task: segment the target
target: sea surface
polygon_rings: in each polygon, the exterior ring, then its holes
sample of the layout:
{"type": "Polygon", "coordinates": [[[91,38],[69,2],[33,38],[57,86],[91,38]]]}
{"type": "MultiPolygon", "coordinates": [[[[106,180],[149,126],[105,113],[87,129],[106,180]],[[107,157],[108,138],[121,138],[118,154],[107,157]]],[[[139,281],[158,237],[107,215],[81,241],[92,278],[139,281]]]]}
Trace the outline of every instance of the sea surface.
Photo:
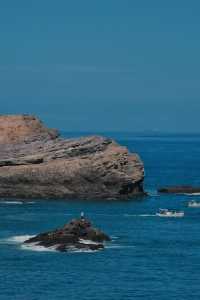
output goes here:
{"type": "Polygon", "coordinates": [[[200,185],[200,136],[137,136],[121,133],[111,135],[130,150],[138,152],[144,162],[146,174],[145,183],[145,189],[149,192],[149,196],[125,201],[65,201],[51,200],[53,201],[29,200],[24,204],[20,199],[12,202],[8,199],[3,199],[0,203],[0,300],[99,300],[111,299],[116,300],[136,299],[155,300],[167,300],[171,299],[190,300],[200,300],[200,208],[187,208],[188,201],[192,199],[200,200],[200,196],[182,195],[159,195],[156,191],[157,187],[174,184],[187,184],[200,185]],[[106,244],[104,250],[93,252],[83,252],[59,253],[55,251],[46,251],[41,247],[23,247],[22,241],[35,234],[61,226],[72,218],[79,216],[82,210],[96,225],[112,237],[112,241],[106,244]],[[155,215],[159,208],[166,208],[184,210],[185,214],[184,218],[161,218],[155,215]]]}

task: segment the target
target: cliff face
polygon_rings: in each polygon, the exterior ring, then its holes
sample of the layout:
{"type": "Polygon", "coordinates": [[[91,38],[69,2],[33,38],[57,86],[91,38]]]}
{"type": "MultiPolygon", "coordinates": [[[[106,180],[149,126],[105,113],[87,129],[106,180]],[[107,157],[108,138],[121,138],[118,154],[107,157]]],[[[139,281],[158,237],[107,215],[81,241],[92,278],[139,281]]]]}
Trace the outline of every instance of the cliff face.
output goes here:
{"type": "Polygon", "coordinates": [[[137,154],[130,154],[126,148],[119,145],[110,139],[99,136],[92,136],[84,138],[74,139],[67,139],[59,138],[56,130],[47,129],[36,117],[30,116],[0,116],[0,197],[45,198],[72,198],[76,199],[83,198],[117,198],[130,197],[134,195],[143,193],[143,184],[144,171],[143,164],[137,154]]]}

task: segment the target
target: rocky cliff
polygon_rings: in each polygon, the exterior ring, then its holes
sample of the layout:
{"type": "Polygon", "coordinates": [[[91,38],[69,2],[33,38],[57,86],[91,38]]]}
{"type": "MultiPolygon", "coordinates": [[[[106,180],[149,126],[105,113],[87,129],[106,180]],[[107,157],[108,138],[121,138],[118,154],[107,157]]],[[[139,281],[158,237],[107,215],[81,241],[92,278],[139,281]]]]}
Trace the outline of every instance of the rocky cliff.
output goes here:
{"type": "Polygon", "coordinates": [[[130,154],[126,148],[119,145],[111,139],[99,136],[92,136],[76,139],[66,139],[60,138],[57,131],[46,128],[40,120],[34,116],[24,115],[17,116],[0,116],[0,197],[31,198],[72,198],[76,199],[81,198],[118,198],[129,197],[143,193],[143,184],[144,170],[142,162],[137,154],[130,154]]]}

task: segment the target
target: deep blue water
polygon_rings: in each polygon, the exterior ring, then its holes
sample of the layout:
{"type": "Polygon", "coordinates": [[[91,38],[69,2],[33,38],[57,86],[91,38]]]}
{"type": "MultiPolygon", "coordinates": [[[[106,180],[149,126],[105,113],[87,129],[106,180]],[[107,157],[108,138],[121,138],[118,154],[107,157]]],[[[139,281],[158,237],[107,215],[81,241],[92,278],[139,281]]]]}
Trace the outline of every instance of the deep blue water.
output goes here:
{"type": "Polygon", "coordinates": [[[0,300],[47,300],[70,299],[93,300],[112,299],[116,300],[133,299],[161,300],[176,299],[200,299],[200,287],[199,283],[200,271],[200,236],[199,232],[200,216],[200,209],[188,208],[186,203],[193,198],[198,199],[198,196],[157,195],[156,188],[166,184],[189,184],[200,185],[200,137],[175,136],[155,137],[137,137],[121,134],[115,137],[132,151],[137,151],[140,155],[144,162],[146,171],[145,186],[150,195],[136,200],[114,202],[98,201],[55,201],[36,201],[24,204],[17,203],[11,203],[6,199],[0,203],[0,300]],[[42,251],[36,251],[32,249],[24,249],[20,243],[20,237],[26,235],[33,235],[46,230],[52,229],[79,215],[82,210],[93,222],[113,238],[112,242],[107,244],[104,250],[97,252],[62,253],[42,251]],[[185,218],[159,218],[154,215],[160,207],[185,210],[185,218]]]}

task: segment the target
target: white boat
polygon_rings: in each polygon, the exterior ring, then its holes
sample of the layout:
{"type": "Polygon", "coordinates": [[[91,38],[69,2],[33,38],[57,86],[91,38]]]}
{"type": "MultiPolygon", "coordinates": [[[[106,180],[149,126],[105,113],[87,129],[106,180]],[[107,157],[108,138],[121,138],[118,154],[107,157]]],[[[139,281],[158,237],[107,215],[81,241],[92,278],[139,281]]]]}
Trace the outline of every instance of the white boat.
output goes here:
{"type": "Polygon", "coordinates": [[[196,200],[191,200],[190,202],[189,200],[188,207],[200,207],[200,202],[194,201],[196,200]]]}
{"type": "Polygon", "coordinates": [[[182,217],[184,216],[184,212],[182,211],[174,211],[166,209],[159,209],[159,212],[155,214],[160,217],[182,217]]]}

